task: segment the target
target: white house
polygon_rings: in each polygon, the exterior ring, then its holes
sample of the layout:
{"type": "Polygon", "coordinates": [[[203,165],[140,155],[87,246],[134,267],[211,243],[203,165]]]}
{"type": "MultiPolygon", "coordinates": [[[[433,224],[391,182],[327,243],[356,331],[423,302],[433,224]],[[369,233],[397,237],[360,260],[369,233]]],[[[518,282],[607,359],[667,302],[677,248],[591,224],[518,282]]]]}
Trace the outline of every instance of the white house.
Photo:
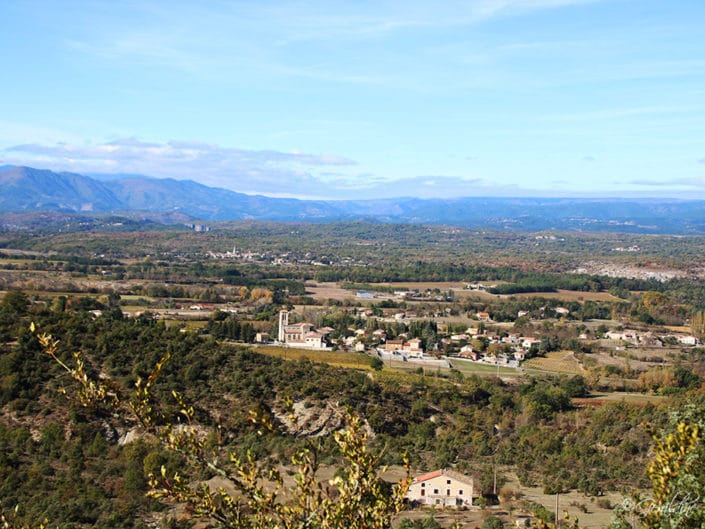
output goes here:
{"type": "Polygon", "coordinates": [[[255,343],[269,343],[270,339],[270,337],[268,333],[262,332],[257,332],[255,336],[255,343]]]}
{"type": "Polygon", "coordinates": [[[415,477],[408,490],[406,498],[410,501],[425,505],[453,506],[457,507],[472,506],[473,486],[473,479],[450,469],[442,469],[415,477]]]}
{"type": "MultiPolygon", "coordinates": [[[[326,347],[325,338],[326,334],[312,330],[312,331],[306,333],[304,337],[304,347],[314,349],[325,349],[326,347]]],[[[292,345],[296,345],[296,342],[292,342],[292,345]]]]}
{"type": "Polygon", "coordinates": [[[634,345],[638,345],[639,341],[639,335],[634,331],[626,330],[622,332],[613,331],[609,331],[605,333],[605,337],[611,340],[618,340],[622,341],[627,342],[634,345]]]}
{"type": "Polygon", "coordinates": [[[535,338],[527,337],[522,337],[524,338],[520,338],[521,346],[526,349],[530,349],[533,345],[540,346],[541,342],[541,340],[535,338]]]}
{"type": "Polygon", "coordinates": [[[678,338],[679,342],[684,345],[689,345],[694,346],[699,344],[699,340],[694,336],[690,335],[686,336],[682,336],[678,338]]]}
{"type": "Polygon", "coordinates": [[[380,340],[386,340],[386,332],[382,329],[377,329],[372,332],[373,339],[374,338],[380,340]]]}

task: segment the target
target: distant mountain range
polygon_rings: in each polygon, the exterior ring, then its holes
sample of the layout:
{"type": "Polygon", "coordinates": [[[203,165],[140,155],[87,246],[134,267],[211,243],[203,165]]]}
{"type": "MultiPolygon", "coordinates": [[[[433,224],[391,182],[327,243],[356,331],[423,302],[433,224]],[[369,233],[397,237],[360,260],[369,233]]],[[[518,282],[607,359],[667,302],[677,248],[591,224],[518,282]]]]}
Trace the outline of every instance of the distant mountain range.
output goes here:
{"type": "Polygon", "coordinates": [[[1,166],[0,171],[0,214],[42,212],[55,212],[91,215],[111,214],[131,217],[142,216],[181,222],[186,220],[215,221],[248,219],[293,222],[367,221],[393,223],[441,224],[480,228],[531,231],[547,230],[614,231],[640,233],[705,234],[705,200],[646,199],[506,198],[501,197],[441,199],[395,198],[371,200],[341,201],[301,200],[248,195],[228,190],[210,187],[188,180],[160,179],[137,175],[118,176],[110,181],[102,174],[100,179],[78,174],[14,166],[1,166]]]}

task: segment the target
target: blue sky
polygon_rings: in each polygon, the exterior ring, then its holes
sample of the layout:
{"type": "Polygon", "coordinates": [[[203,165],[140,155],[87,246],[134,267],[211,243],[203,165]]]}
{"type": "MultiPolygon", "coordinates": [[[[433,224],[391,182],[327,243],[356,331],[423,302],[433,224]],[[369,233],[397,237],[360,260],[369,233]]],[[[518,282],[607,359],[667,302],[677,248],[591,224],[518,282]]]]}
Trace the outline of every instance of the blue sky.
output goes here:
{"type": "Polygon", "coordinates": [[[134,173],[193,180],[242,192],[308,198],[369,198],[387,196],[650,196],[705,197],[705,3],[701,0],[598,0],[332,1],[137,1],[5,0],[0,5],[0,162],[84,173],[134,173]]]}

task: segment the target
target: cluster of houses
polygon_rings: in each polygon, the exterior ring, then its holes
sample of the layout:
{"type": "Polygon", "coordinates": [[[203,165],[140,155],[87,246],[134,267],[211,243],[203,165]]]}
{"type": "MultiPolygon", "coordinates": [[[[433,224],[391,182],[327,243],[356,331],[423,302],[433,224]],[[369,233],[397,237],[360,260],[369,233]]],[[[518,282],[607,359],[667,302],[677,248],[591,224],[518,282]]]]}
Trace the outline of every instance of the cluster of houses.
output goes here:
{"type": "MultiPolygon", "coordinates": [[[[465,343],[460,349],[458,357],[468,360],[517,368],[531,347],[538,344],[539,340],[512,334],[503,336],[498,336],[482,333],[475,328],[468,328],[464,334],[456,334],[442,340],[442,344],[465,343]],[[508,346],[503,353],[485,353],[475,350],[468,342],[480,334],[485,337],[489,344],[497,343],[508,346]]],[[[277,339],[279,343],[294,347],[318,350],[328,350],[332,348],[328,339],[333,329],[329,327],[317,328],[311,323],[306,322],[290,324],[288,310],[280,310],[277,339]]],[[[404,361],[421,360],[426,357],[422,340],[401,335],[395,339],[388,339],[385,330],[377,329],[371,332],[371,339],[379,345],[374,349],[381,358],[397,358],[404,361]]],[[[358,328],[353,335],[344,339],[343,344],[350,349],[362,352],[366,350],[364,339],[370,331],[358,328]]],[[[266,342],[270,337],[263,333],[255,338],[266,342]]]]}
{"type": "MultiPolygon", "coordinates": [[[[279,317],[278,334],[277,338],[280,343],[295,347],[320,350],[326,350],[331,348],[328,342],[328,337],[334,329],[329,327],[317,328],[312,324],[304,322],[289,325],[289,312],[285,310],[280,310],[279,317]]],[[[413,357],[422,357],[424,353],[421,339],[410,339],[386,340],[386,333],[382,330],[374,330],[373,337],[380,342],[384,342],[381,348],[385,351],[401,353],[413,357]]],[[[345,345],[349,346],[359,351],[365,351],[365,346],[361,339],[367,332],[363,329],[358,329],[353,336],[348,337],[344,341],[345,345]]]]}
{"type": "Polygon", "coordinates": [[[249,250],[239,249],[235,246],[232,251],[225,251],[223,252],[211,251],[206,252],[211,259],[227,260],[245,263],[265,263],[277,266],[285,266],[296,264],[319,266],[335,265],[340,266],[363,266],[369,264],[367,261],[360,260],[349,257],[340,257],[336,256],[320,255],[308,252],[302,254],[297,252],[285,252],[281,253],[266,251],[256,252],[249,250]]]}
{"type": "Polygon", "coordinates": [[[452,335],[447,339],[443,339],[442,342],[467,342],[459,349],[458,358],[494,365],[517,368],[521,362],[526,358],[531,348],[540,345],[540,339],[513,333],[498,335],[487,333],[481,333],[475,328],[468,328],[465,333],[452,335]],[[487,342],[487,350],[483,351],[477,350],[468,342],[479,336],[485,338],[487,342]],[[492,347],[493,344],[501,347],[492,347]]]}

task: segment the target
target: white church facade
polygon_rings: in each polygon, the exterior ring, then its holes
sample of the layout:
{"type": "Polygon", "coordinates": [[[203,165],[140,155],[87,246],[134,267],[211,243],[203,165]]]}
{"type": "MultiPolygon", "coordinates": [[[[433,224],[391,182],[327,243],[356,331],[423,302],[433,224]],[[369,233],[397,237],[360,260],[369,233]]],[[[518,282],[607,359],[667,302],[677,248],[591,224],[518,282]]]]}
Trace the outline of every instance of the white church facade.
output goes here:
{"type": "Polygon", "coordinates": [[[289,312],[286,310],[281,310],[279,314],[278,341],[289,346],[309,349],[324,350],[330,349],[327,342],[327,337],[332,330],[330,328],[316,329],[314,325],[310,323],[305,323],[289,324],[289,312]]]}

